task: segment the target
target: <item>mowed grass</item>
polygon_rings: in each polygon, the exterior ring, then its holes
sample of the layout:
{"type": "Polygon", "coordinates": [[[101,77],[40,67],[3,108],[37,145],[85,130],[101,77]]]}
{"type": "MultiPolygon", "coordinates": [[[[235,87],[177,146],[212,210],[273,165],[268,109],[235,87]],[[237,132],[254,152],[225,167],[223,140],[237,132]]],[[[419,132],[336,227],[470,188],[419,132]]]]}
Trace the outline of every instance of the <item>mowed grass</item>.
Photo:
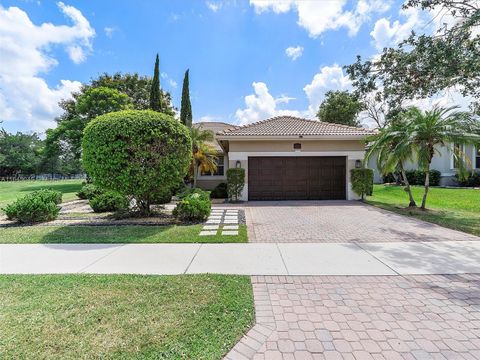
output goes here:
{"type": "MultiPolygon", "coordinates": [[[[81,188],[82,179],[77,179],[73,180],[42,181],[22,181],[0,182],[0,209],[17,199],[18,197],[34,191],[46,188],[55,190],[60,192],[63,194],[62,198],[63,202],[77,199],[76,194],[81,188]]],[[[0,213],[3,213],[1,209],[0,213]]]]}
{"type": "Polygon", "coordinates": [[[203,226],[202,224],[194,225],[152,226],[129,225],[121,226],[27,226],[4,227],[0,229],[0,243],[6,244],[33,243],[218,243],[229,242],[243,243],[248,242],[246,225],[241,224],[239,227],[239,234],[226,236],[219,235],[211,236],[198,236],[203,226]]]}
{"type": "Polygon", "coordinates": [[[241,276],[206,275],[157,276],[115,275],[0,275],[0,359],[221,359],[252,324],[254,317],[252,289],[249,278],[241,276]]]}
{"type": "MultiPolygon", "coordinates": [[[[422,220],[438,224],[449,228],[458,230],[480,236],[480,190],[475,189],[435,188],[431,188],[427,200],[427,211],[415,210],[407,209],[408,203],[408,195],[404,190],[404,186],[382,185],[375,185],[373,196],[367,198],[367,202],[373,205],[405,215],[415,217],[422,220]]],[[[420,186],[412,186],[414,197],[418,206],[420,206],[424,188],[420,186]]]]}

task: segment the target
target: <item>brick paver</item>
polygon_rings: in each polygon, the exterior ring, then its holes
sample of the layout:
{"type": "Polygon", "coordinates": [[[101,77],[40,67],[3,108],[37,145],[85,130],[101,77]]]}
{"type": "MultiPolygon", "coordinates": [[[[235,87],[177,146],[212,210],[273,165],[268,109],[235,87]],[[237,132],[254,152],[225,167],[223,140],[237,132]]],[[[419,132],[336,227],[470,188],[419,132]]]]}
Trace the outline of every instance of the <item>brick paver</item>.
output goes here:
{"type": "Polygon", "coordinates": [[[372,276],[368,277],[328,276],[304,277],[270,276],[252,277],[256,311],[256,324],[225,358],[227,359],[349,359],[353,360],[368,359],[408,360],[433,359],[480,359],[480,275],[428,275],[404,277],[396,276],[372,276]]]}
{"type": "Polygon", "coordinates": [[[480,240],[478,237],[386,211],[359,202],[343,201],[299,201],[293,202],[284,201],[280,202],[248,202],[245,206],[247,226],[250,242],[387,242],[410,241],[440,241],[463,240],[480,240]]]}

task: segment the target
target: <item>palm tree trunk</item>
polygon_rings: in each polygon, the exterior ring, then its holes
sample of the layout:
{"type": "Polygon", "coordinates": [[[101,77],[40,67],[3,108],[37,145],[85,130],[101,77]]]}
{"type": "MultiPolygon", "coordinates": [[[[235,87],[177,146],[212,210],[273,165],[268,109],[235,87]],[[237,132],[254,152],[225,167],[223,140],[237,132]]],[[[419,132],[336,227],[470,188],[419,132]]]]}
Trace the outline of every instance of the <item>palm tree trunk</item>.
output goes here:
{"type": "Polygon", "coordinates": [[[421,209],[424,210],[426,209],[426,201],[429,189],[429,174],[430,166],[428,166],[428,167],[425,174],[425,187],[424,194],[422,200],[421,209]]]}
{"type": "Polygon", "coordinates": [[[402,176],[405,186],[407,192],[409,196],[409,207],[415,207],[417,206],[412,193],[411,187],[410,185],[404,169],[402,165],[401,170],[401,172],[402,176]]]}

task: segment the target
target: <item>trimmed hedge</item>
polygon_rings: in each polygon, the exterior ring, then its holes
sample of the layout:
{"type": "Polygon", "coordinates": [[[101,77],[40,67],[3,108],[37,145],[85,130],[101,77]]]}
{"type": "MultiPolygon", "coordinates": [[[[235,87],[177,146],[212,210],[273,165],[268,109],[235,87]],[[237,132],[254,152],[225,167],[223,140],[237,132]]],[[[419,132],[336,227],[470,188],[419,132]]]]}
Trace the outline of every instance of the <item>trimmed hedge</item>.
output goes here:
{"type": "Polygon", "coordinates": [[[228,197],[227,187],[227,183],[220,183],[211,191],[210,196],[212,198],[219,199],[223,199],[228,197]]]}
{"type": "Polygon", "coordinates": [[[61,192],[46,189],[42,189],[28,194],[7,205],[3,210],[5,211],[6,215],[9,220],[16,220],[21,223],[28,223],[50,221],[56,219],[61,208],[56,205],[61,204],[62,196],[61,192]]]}
{"type": "Polygon", "coordinates": [[[456,181],[460,186],[467,187],[480,187],[480,171],[479,171],[472,172],[471,171],[466,179],[462,179],[458,174],[455,175],[456,181]]]}
{"type": "Polygon", "coordinates": [[[374,174],[372,169],[364,168],[355,168],[350,170],[351,177],[352,189],[357,195],[361,196],[362,200],[364,199],[365,195],[371,196],[373,192],[373,182],[374,174]]]}
{"type": "Polygon", "coordinates": [[[208,192],[203,191],[199,189],[195,189],[197,191],[186,196],[180,201],[177,204],[173,211],[173,215],[178,218],[182,220],[195,221],[202,221],[208,218],[210,214],[211,210],[211,203],[208,192]]]}
{"type": "Polygon", "coordinates": [[[116,192],[111,191],[107,191],[99,195],[94,196],[89,202],[89,204],[95,213],[108,212],[119,211],[127,209],[129,204],[128,199],[123,195],[116,192]]]}
{"type": "Polygon", "coordinates": [[[228,197],[230,201],[235,202],[239,201],[245,182],[245,168],[231,168],[227,170],[227,189],[228,197]]]}
{"type": "Polygon", "coordinates": [[[161,113],[149,110],[126,110],[102,115],[91,121],[85,128],[82,144],[83,150],[83,164],[86,171],[98,186],[116,191],[124,195],[133,197],[142,212],[148,213],[150,205],[156,199],[164,194],[166,189],[170,191],[182,181],[186,174],[191,161],[192,142],[188,129],[172,117],[161,113]]]}
{"type": "MultiPolygon", "coordinates": [[[[421,170],[407,170],[406,175],[410,185],[415,185],[424,186],[425,182],[425,172],[421,170]]],[[[430,186],[440,186],[441,173],[440,171],[433,169],[430,172],[430,186]]],[[[383,176],[383,183],[392,183],[396,181],[392,173],[390,173],[383,176]]],[[[396,173],[397,178],[401,179],[401,175],[396,173]]]]}

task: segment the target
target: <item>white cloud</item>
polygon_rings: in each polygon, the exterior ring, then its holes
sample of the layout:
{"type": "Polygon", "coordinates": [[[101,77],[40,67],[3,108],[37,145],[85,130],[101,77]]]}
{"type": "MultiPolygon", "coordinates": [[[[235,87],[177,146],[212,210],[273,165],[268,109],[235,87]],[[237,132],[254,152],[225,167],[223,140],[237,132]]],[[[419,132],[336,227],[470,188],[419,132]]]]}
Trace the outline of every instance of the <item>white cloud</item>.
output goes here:
{"type": "Polygon", "coordinates": [[[221,9],[222,5],[222,3],[220,2],[206,1],[206,5],[211,11],[216,12],[221,9]]]}
{"type": "Polygon", "coordinates": [[[32,23],[27,13],[17,7],[4,8],[0,6],[0,70],[0,120],[23,122],[27,128],[37,131],[41,131],[55,124],[53,119],[61,113],[58,103],[61,99],[70,97],[71,91],[77,91],[81,85],[78,81],[62,80],[52,89],[40,75],[49,71],[59,63],[53,56],[50,51],[53,45],[61,45],[74,63],[81,63],[92,49],[92,39],[96,33],[88,21],[78,9],[60,2],[57,5],[64,15],[72,21],[73,25],[54,25],[50,23],[44,23],[38,26],[32,23]]]}
{"type": "Polygon", "coordinates": [[[161,73],[161,78],[167,81],[167,82],[172,88],[176,89],[178,85],[176,81],[168,76],[168,74],[164,72],[161,73]]]}
{"type": "Polygon", "coordinates": [[[399,15],[406,18],[406,21],[402,23],[398,20],[392,22],[386,18],[379,19],[375,24],[374,28],[370,34],[373,37],[375,46],[377,50],[381,50],[385,47],[394,46],[407,38],[410,34],[412,30],[417,30],[425,27],[426,25],[425,16],[419,10],[412,8],[404,10],[400,10],[399,15]]]}
{"type": "Polygon", "coordinates": [[[288,47],[285,51],[286,55],[292,59],[294,61],[298,58],[302,56],[304,48],[300,46],[295,46],[297,47],[288,47]]]}
{"type": "Polygon", "coordinates": [[[275,99],[269,92],[267,85],[262,82],[254,82],[252,85],[254,90],[254,94],[247,95],[245,98],[245,108],[236,110],[235,116],[239,123],[242,125],[266,119],[278,115],[287,115],[301,116],[300,112],[295,110],[290,110],[278,109],[277,105],[281,103],[286,103],[294,99],[283,95],[275,99]]]}
{"type": "Polygon", "coordinates": [[[107,26],[105,27],[104,28],[105,35],[109,38],[112,38],[114,33],[119,29],[116,27],[111,27],[107,26]]]}
{"type": "Polygon", "coordinates": [[[260,14],[270,10],[276,13],[285,13],[294,10],[298,12],[298,25],[306,29],[311,37],[317,37],[322,33],[328,30],[336,30],[343,27],[348,29],[350,36],[355,36],[363,23],[369,20],[373,13],[381,13],[386,11],[390,8],[391,0],[386,1],[378,0],[359,0],[351,10],[345,10],[346,0],[325,0],[323,1],[311,0],[250,0],[250,4],[254,7],[256,13],[260,14]]]}
{"type": "Polygon", "coordinates": [[[315,74],[310,84],[307,84],[303,89],[306,94],[309,101],[309,106],[308,113],[312,116],[314,116],[318,110],[318,108],[325,97],[325,93],[330,90],[351,90],[351,82],[348,77],[344,73],[342,68],[339,65],[335,64],[332,66],[326,66],[322,67],[319,73],[315,74]]]}

